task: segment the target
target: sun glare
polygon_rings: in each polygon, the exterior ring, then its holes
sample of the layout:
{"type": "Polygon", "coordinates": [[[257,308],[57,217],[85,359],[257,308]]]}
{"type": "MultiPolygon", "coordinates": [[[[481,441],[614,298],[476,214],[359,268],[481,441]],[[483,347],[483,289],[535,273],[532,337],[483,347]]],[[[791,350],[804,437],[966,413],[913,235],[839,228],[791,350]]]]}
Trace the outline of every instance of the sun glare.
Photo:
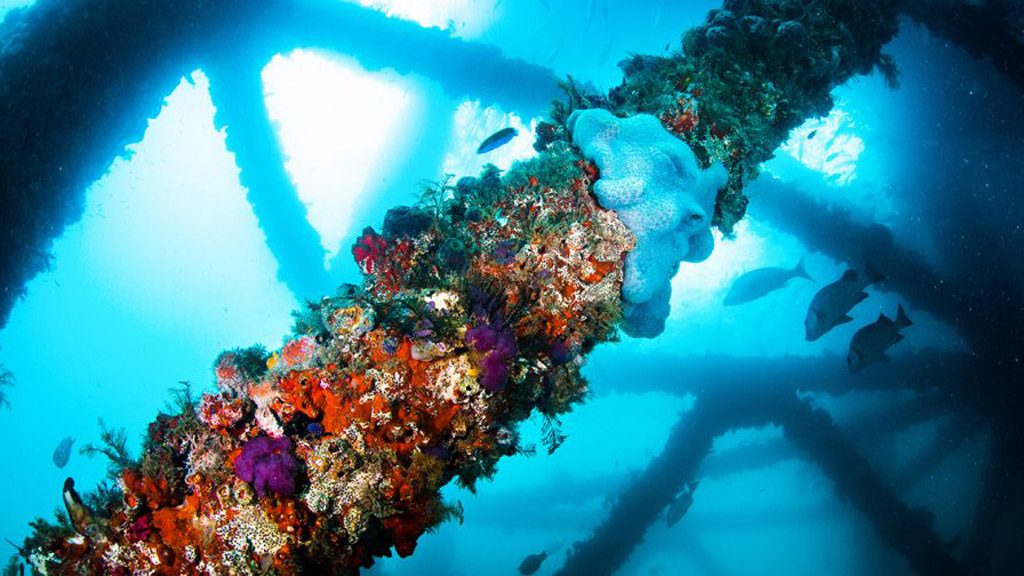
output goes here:
{"type": "Polygon", "coordinates": [[[832,183],[842,186],[852,183],[857,176],[857,162],[864,149],[864,141],[853,133],[854,123],[849,114],[837,106],[828,116],[809,120],[791,132],[790,138],[781,149],[809,168],[827,176],[832,183]]]}
{"type": "Polygon", "coordinates": [[[309,221],[320,235],[328,260],[336,254],[350,227],[356,200],[368,190],[381,168],[381,160],[409,123],[419,103],[419,96],[413,84],[392,73],[368,73],[352,59],[299,49],[288,55],[275,57],[263,72],[267,105],[271,119],[278,124],[278,134],[287,158],[286,167],[307,210],[309,221]]]}
{"type": "Polygon", "coordinates": [[[344,0],[351,2],[356,2],[363,6],[380,11],[392,17],[413,21],[424,27],[432,27],[450,31],[453,35],[465,38],[474,38],[480,36],[490,25],[494,18],[494,3],[488,0],[344,0]]]}

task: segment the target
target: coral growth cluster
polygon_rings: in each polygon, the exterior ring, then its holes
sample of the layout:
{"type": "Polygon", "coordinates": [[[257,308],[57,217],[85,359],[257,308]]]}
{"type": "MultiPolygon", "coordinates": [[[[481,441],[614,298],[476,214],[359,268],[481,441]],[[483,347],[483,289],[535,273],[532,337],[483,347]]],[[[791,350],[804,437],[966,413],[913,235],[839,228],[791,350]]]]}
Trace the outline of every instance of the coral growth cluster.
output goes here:
{"type": "Polygon", "coordinates": [[[500,457],[528,450],[519,444],[516,425],[536,410],[550,420],[546,429],[552,450],[564,439],[553,420],[585,395],[586,385],[579,371],[586,352],[613,336],[621,314],[620,296],[626,252],[633,248],[633,235],[613,212],[600,207],[591,193],[597,169],[565,145],[519,165],[503,176],[489,167],[482,176],[429,187],[419,205],[394,209],[387,216],[381,233],[366,228],[352,252],[365,273],[363,286],[350,285],[297,313],[293,335],[273,354],[254,348],[224,352],[213,366],[218,391],[182,401],[180,413],[161,415],[150,427],[142,460],[122,462],[116,471],[117,488],[103,501],[90,497],[72,524],[38,524],[24,551],[37,572],[48,574],[351,574],[372,563],[375,556],[412,553],[421,534],[458,512],[440,499],[439,489],[453,479],[467,486],[492,474],[500,457]]]}
{"type": "Polygon", "coordinates": [[[622,84],[605,95],[590,93],[570,81],[567,85],[568,101],[556,105],[539,145],[569,136],[562,129],[573,111],[582,108],[605,108],[621,118],[645,113],[658,117],[666,128],[689,144],[704,169],[720,161],[729,172],[729,184],[718,193],[712,223],[728,235],[745,213],[747,200],[742,187],[757,175],[760,164],[769,159],[794,128],[810,117],[826,115],[832,108],[831,90],[856,75],[879,70],[891,86],[897,85],[898,75],[894,60],[881,50],[898,32],[899,3],[856,0],[724,0],[722,9],[711,10],[703,23],[682,35],[682,51],[665,56],[636,55],[620,63],[624,76],[622,84]]]}

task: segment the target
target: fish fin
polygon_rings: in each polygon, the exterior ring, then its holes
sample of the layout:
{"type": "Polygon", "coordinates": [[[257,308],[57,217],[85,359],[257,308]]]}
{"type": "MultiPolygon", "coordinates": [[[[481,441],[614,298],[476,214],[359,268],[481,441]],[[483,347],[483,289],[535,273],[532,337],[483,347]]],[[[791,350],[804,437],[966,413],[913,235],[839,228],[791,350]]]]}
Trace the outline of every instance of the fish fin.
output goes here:
{"type": "Polygon", "coordinates": [[[856,281],[859,277],[859,273],[855,270],[851,268],[846,270],[843,275],[841,279],[849,281],[856,281]]]}
{"type": "Polygon", "coordinates": [[[898,307],[896,318],[896,324],[901,327],[909,326],[913,325],[913,323],[906,314],[905,310],[901,303],[898,307]]]}
{"type": "Polygon", "coordinates": [[[796,266],[793,271],[793,277],[805,278],[805,279],[813,281],[813,278],[807,273],[806,268],[806,257],[802,257],[796,266]]]}
{"type": "Polygon", "coordinates": [[[877,321],[878,322],[883,322],[888,321],[892,322],[891,321],[883,312],[879,314],[877,321]]]}
{"type": "Polygon", "coordinates": [[[904,340],[905,337],[901,334],[897,334],[894,336],[894,340],[896,344],[897,343],[903,340],[904,340]]]}
{"type": "Polygon", "coordinates": [[[859,296],[858,297],[857,303],[859,303],[868,298],[870,296],[865,292],[861,292],[859,296]]]}
{"type": "Polygon", "coordinates": [[[853,321],[853,318],[848,315],[843,315],[836,323],[837,326],[840,325],[853,321]]]}

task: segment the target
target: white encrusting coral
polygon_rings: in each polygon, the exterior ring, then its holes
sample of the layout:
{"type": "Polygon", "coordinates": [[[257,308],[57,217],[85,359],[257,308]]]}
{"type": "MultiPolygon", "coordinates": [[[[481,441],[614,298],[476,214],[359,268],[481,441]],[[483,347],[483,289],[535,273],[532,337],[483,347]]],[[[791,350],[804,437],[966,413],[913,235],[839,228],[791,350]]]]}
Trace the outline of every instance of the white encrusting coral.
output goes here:
{"type": "Polygon", "coordinates": [[[728,174],[721,164],[715,164],[706,170],[701,170],[694,154],[687,144],[668,132],[656,117],[642,114],[621,120],[602,108],[574,112],[569,121],[573,142],[600,169],[600,178],[593,188],[600,206],[614,211],[636,237],[636,247],[627,255],[622,293],[625,317],[623,328],[628,334],[639,337],[653,337],[661,332],[669,312],[670,282],[678,270],[681,261],[700,262],[710,256],[714,246],[710,225],[717,191],[726,185],[728,174]]]}

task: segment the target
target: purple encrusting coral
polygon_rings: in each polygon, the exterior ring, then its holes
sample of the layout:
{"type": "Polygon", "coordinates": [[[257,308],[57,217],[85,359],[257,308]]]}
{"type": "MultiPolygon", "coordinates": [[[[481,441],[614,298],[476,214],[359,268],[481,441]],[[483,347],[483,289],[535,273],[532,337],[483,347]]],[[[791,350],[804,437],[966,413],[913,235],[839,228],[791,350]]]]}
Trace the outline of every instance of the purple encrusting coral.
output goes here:
{"type": "Polygon", "coordinates": [[[507,384],[508,374],[507,361],[515,355],[518,348],[515,336],[513,332],[504,327],[504,322],[499,318],[491,323],[476,326],[468,330],[466,334],[466,342],[473,347],[476,351],[485,354],[480,362],[481,374],[480,381],[482,386],[489,391],[496,391],[503,390],[507,384]]]}
{"type": "Polygon", "coordinates": [[[296,490],[296,478],[298,470],[298,462],[293,453],[293,442],[287,437],[275,438],[260,436],[246,442],[241,453],[234,461],[236,475],[241,479],[252,484],[258,496],[263,497],[268,491],[285,496],[292,496],[296,490]]]}

